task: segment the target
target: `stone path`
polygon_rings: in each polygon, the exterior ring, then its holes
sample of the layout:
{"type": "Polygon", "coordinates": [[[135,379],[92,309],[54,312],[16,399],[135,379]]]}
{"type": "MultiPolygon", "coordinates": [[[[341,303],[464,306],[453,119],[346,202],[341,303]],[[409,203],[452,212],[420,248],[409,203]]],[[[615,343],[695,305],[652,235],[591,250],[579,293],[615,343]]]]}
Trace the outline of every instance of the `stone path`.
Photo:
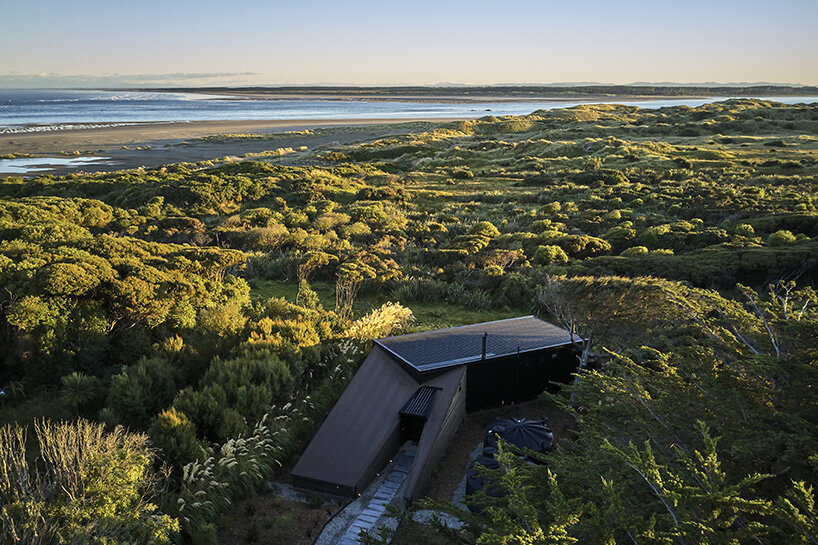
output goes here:
{"type": "Polygon", "coordinates": [[[408,441],[401,449],[390,463],[360,496],[351,502],[327,524],[313,545],[359,545],[359,534],[362,530],[373,534],[381,528],[395,529],[398,519],[386,515],[386,508],[391,502],[403,508],[402,487],[415,458],[416,444],[408,441]]]}
{"type": "Polygon", "coordinates": [[[337,541],[337,545],[359,545],[359,535],[361,531],[367,532],[371,531],[379,519],[385,514],[386,506],[393,501],[410,470],[415,456],[414,450],[403,450],[399,454],[384,480],[380,482],[378,487],[371,499],[340,539],[337,541]]]}

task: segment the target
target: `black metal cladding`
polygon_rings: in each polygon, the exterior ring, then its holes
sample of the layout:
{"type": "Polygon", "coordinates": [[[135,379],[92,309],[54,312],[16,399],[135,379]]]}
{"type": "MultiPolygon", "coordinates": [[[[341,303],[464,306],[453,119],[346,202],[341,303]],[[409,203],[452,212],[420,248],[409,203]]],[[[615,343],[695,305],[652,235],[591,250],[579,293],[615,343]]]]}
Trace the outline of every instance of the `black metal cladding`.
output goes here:
{"type": "Polygon", "coordinates": [[[430,413],[435,395],[439,388],[427,386],[422,386],[416,391],[399,412],[400,416],[412,416],[426,419],[430,413]]]}

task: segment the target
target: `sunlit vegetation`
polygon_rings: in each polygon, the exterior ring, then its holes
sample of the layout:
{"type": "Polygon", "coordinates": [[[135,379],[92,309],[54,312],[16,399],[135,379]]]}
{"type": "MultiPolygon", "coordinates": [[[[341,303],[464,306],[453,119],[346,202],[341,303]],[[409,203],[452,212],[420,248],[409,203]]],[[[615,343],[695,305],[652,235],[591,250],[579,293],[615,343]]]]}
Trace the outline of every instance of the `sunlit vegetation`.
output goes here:
{"type": "MultiPolygon", "coordinates": [[[[454,123],[303,157],[298,167],[245,159],[217,166],[186,164],[102,174],[3,180],[0,184],[0,373],[4,457],[34,469],[47,451],[12,454],[24,428],[37,425],[35,434],[83,434],[82,452],[99,452],[88,465],[71,466],[75,486],[97,487],[109,534],[86,525],[95,514],[62,509],[61,475],[49,475],[34,492],[0,482],[6,502],[3,540],[28,531],[93,543],[127,534],[128,543],[159,543],[176,538],[213,543],[218,514],[288,464],[343,389],[373,338],[412,328],[441,327],[535,312],[582,335],[582,377],[556,400],[575,416],[578,435],[542,468],[503,461],[510,495],[494,501],[491,519],[472,518],[463,539],[472,540],[491,527],[493,543],[645,542],[724,543],[764,540],[816,541],[813,482],[818,480],[815,395],[816,319],[814,284],[818,251],[818,107],[736,99],[697,108],[640,109],[621,105],[597,105],[454,123]],[[93,473],[99,460],[124,473],[140,509],[102,489],[109,476],[93,473]],[[41,417],[102,423],[49,424],[41,417]]],[[[227,135],[233,141],[258,135],[227,135]]]]}

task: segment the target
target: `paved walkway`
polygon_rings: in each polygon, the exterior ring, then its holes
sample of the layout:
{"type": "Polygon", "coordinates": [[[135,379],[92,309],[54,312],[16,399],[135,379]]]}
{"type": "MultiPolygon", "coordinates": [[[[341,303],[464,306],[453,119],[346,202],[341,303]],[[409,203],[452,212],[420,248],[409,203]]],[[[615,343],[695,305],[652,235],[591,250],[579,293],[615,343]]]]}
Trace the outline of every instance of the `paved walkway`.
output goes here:
{"type": "Polygon", "coordinates": [[[386,507],[392,502],[401,500],[399,492],[414,461],[416,445],[408,442],[396,456],[393,461],[384,471],[367,489],[361,496],[351,503],[330,522],[316,541],[316,545],[359,545],[359,535],[361,531],[370,532],[377,529],[379,521],[384,523],[386,507]]]}

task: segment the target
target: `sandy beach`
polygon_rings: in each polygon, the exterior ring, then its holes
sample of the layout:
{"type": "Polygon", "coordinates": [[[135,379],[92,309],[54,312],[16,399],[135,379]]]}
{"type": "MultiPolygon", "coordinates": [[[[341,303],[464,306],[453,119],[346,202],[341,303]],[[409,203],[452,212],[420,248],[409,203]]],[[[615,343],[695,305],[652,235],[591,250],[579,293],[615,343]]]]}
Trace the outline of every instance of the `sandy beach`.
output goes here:
{"type": "Polygon", "coordinates": [[[0,156],[12,153],[43,154],[79,151],[83,153],[118,148],[124,145],[146,145],[152,142],[163,142],[192,139],[221,134],[272,133],[304,130],[314,128],[345,127],[363,127],[390,124],[398,125],[419,122],[448,122],[456,118],[414,119],[385,119],[274,120],[253,120],[209,121],[162,123],[146,123],[123,125],[113,125],[82,129],[0,134],[0,156]]]}
{"type": "MultiPolygon", "coordinates": [[[[56,167],[44,173],[63,174],[81,171],[90,172],[118,170],[143,166],[149,168],[180,162],[194,162],[288,147],[297,148],[304,146],[311,150],[324,146],[354,143],[424,129],[418,122],[442,123],[453,119],[388,119],[352,120],[319,120],[216,121],[108,126],[94,128],[6,134],[0,134],[0,157],[12,154],[39,157],[56,157],[92,155],[107,157],[106,163],[88,164],[78,167],[56,167]],[[282,134],[272,140],[201,141],[203,137],[227,134],[272,134],[318,128],[331,129],[315,134],[282,134]]],[[[10,175],[1,171],[0,176],[10,175]]]]}

